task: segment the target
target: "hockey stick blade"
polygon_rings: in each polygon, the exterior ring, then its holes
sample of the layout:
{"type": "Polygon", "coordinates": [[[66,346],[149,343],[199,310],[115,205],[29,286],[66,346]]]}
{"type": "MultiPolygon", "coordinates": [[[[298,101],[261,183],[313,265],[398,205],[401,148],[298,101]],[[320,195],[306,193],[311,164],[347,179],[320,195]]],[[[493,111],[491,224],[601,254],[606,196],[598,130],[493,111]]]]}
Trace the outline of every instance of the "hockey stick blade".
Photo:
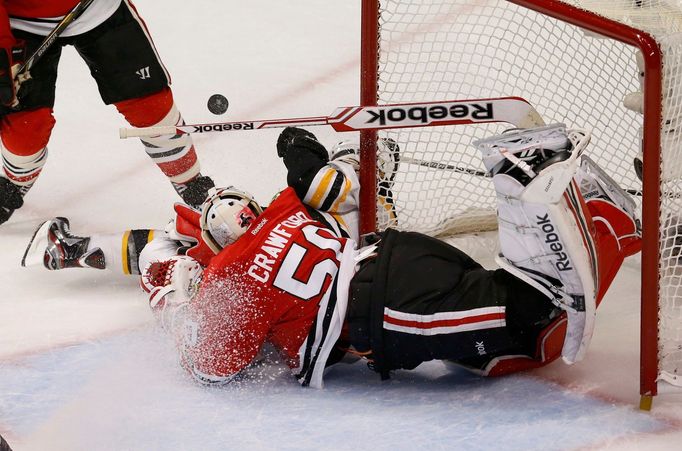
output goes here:
{"type": "Polygon", "coordinates": [[[544,125],[544,121],[532,105],[521,97],[503,97],[498,98],[417,103],[408,103],[377,106],[359,106],[338,108],[329,116],[310,117],[274,120],[243,121],[143,128],[120,128],[120,138],[141,137],[195,133],[225,132],[294,126],[309,126],[330,125],[338,132],[402,128],[456,125],[495,122],[507,122],[519,128],[526,128],[544,125]]]}

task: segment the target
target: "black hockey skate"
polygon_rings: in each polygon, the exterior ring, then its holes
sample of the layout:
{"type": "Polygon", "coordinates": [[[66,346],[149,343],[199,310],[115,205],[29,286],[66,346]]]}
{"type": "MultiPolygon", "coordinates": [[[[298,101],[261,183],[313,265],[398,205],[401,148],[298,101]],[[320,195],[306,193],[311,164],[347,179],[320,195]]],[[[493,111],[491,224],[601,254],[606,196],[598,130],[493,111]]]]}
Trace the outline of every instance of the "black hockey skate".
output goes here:
{"type": "Polygon", "coordinates": [[[74,236],[70,231],[68,218],[57,217],[43,223],[35,232],[23,256],[21,266],[28,266],[41,263],[49,270],[56,270],[68,268],[84,268],[105,269],[105,259],[104,254],[100,248],[87,250],[91,238],[74,236]]]}
{"type": "Polygon", "coordinates": [[[23,206],[23,197],[28,188],[24,189],[16,185],[6,178],[4,177],[0,177],[0,225],[9,219],[15,210],[23,206]]]}
{"type": "Polygon", "coordinates": [[[187,204],[196,209],[200,209],[202,204],[208,195],[208,190],[216,186],[210,177],[199,174],[199,175],[185,183],[176,183],[172,182],[173,187],[183,200],[187,204]]]}

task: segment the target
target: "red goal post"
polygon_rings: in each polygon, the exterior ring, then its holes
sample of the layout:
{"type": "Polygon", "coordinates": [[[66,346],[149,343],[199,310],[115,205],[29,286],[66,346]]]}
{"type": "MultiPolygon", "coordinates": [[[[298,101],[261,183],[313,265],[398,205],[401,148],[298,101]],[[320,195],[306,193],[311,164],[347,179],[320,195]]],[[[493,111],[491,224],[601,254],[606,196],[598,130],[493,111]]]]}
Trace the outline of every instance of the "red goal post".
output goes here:
{"type": "MultiPolygon", "coordinates": [[[[666,38],[682,26],[682,13],[663,0],[501,0],[493,1],[452,0],[362,0],[361,106],[439,99],[514,96],[526,98],[548,122],[560,122],[592,130],[597,138],[589,152],[625,188],[640,189],[630,164],[642,145],[643,151],[643,193],[641,201],[643,230],[641,314],[641,363],[640,388],[644,409],[657,392],[657,383],[663,372],[675,380],[678,367],[660,368],[665,351],[662,341],[668,339],[658,308],[682,308],[682,300],[663,301],[661,297],[678,295],[661,284],[662,273],[678,263],[664,260],[671,251],[660,239],[678,226],[670,221],[671,211],[682,211],[675,201],[678,175],[662,177],[666,158],[673,159],[680,144],[676,140],[667,151],[662,146],[664,95],[672,91],[676,75],[663,72],[664,57],[674,58],[673,50],[681,45],[666,38]],[[622,95],[642,89],[644,116],[624,110],[622,95]],[[635,55],[637,48],[643,55],[645,76],[640,88],[635,55]],[[672,51],[663,52],[661,41],[672,51]],[[674,193],[662,198],[661,192],[674,193]]],[[[492,208],[485,183],[463,174],[401,164],[394,190],[400,226],[418,229],[435,216],[435,226],[426,225],[426,233],[439,234],[437,227],[448,219],[437,215],[454,203],[465,205],[462,210],[446,213],[461,218],[473,210],[475,219],[480,207],[492,208]]],[[[364,232],[383,228],[377,221],[377,188],[375,168],[377,139],[391,136],[401,147],[401,154],[412,158],[443,161],[447,164],[473,166],[477,157],[470,141],[501,130],[493,127],[463,126],[472,132],[444,130],[384,132],[361,131],[362,160],[361,225],[364,232]]]]}

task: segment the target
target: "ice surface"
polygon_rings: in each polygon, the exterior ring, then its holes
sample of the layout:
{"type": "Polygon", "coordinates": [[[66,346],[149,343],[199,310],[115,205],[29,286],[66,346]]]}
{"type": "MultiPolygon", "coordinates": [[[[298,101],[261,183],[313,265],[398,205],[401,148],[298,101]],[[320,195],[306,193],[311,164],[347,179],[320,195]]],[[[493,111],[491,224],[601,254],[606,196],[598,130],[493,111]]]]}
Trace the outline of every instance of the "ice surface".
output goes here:
{"type": "Polygon", "coordinates": [[[273,363],[258,369],[251,378],[221,389],[203,389],[191,383],[179,369],[174,353],[161,331],[151,326],[145,330],[67,347],[21,359],[0,369],[0,401],[4,407],[0,422],[19,436],[26,449],[55,449],[184,449],[210,450],[233,449],[461,449],[484,450],[503,445],[503,449],[538,450],[576,448],[636,433],[656,432],[667,428],[666,422],[626,406],[617,406],[561,387],[536,377],[517,376],[496,380],[484,380],[435,361],[412,372],[396,372],[390,381],[383,382],[361,363],[341,365],[330,372],[325,390],[303,389],[291,377],[287,369],[273,363]]]}

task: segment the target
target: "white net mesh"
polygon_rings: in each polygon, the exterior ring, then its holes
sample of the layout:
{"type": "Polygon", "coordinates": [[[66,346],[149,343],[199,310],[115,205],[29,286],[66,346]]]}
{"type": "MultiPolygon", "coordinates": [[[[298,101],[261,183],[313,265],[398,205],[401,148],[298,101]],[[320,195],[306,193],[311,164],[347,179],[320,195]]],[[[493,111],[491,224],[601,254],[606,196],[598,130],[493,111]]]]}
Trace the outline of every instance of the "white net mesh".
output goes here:
{"type": "MultiPolygon", "coordinates": [[[[634,193],[642,189],[633,167],[633,160],[640,153],[642,115],[624,107],[624,97],[641,90],[636,49],[502,0],[382,0],[380,4],[379,31],[379,104],[516,96],[525,98],[537,109],[547,123],[564,122],[570,127],[592,130],[593,139],[587,153],[624,188],[634,193]]],[[[682,246],[682,225],[678,219],[682,206],[682,159],[678,127],[682,112],[682,64],[682,1],[612,0],[569,0],[564,2],[645,31],[656,38],[663,52],[663,87],[662,166],[660,291],[661,298],[659,359],[663,377],[674,382],[682,356],[682,270],[677,266],[682,246]]],[[[494,195],[490,179],[458,170],[433,168],[404,160],[435,162],[467,170],[484,171],[480,159],[471,144],[474,140],[500,133],[511,126],[502,124],[400,129],[379,134],[399,142],[402,160],[393,189],[400,228],[435,234],[458,232],[486,229],[494,225],[494,195]]],[[[635,198],[641,208],[641,197],[635,198]]]]}
{"type": "MultiPolygon", "coordinates": [[[[570,126],[591,128],[594,138],[591,155],[627,188],[639,189],[631,163],[638,151],[640,116],[624,108],[622,102],[624,95],[639,89],[634,49],[610,40],[589,37],[581,30],[503,1],[430,0],[382,1],[380,10],[379,103],[392,103],[516,96],[523,97],[536,107],[547,123],[564,121],[570,126]],[[598,82],[609,79],[608,92],[598,92],[598,82]],[[611,76],[615,71],[623,75],[617,78],[611,76]]],[[[402,164],[395,185],[396,204],[401,227],[436,234],[450,227],[450,221],[455,217],[467,231],[481,228],[480,219],[494,211],[494,197],[490,180],[480,176],[410,164],[402,164]]],[[[483,169],[479,157],[471,144],[474,140],[502,132],[511,125],[489,125],[408,129],[385,133],[400,143],[402,156],[418,160],[433,161],[463,168],[483,169]]]]}

